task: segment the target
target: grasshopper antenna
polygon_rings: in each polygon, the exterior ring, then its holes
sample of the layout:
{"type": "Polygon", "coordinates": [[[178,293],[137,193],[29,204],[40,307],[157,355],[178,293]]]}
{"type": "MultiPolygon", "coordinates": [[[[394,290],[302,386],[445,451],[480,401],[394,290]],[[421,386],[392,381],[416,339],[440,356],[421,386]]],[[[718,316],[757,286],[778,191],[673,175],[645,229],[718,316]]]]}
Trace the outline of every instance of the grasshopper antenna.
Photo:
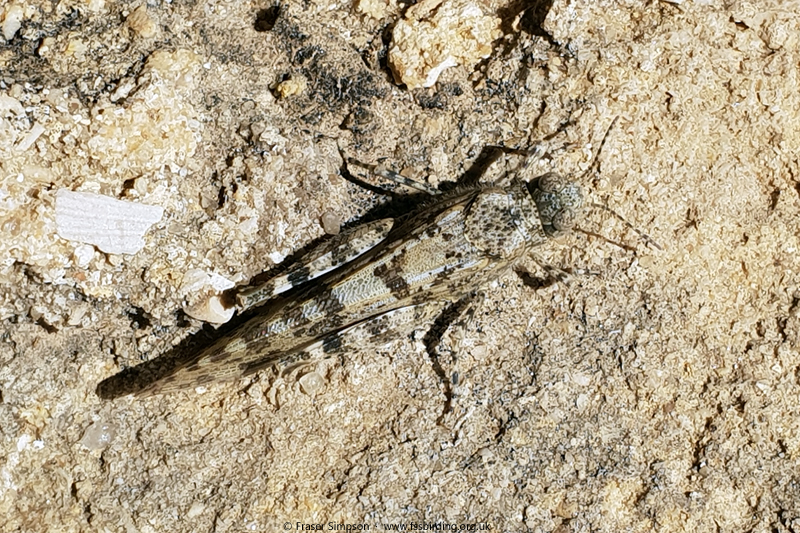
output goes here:
{"type": "Polygon", "coordinates": [[[629,252],[634,252],[637,250],[633,247],[608,238],[598,233],[586,230],[574,226],[573,231],[581,233],[587,236],[597,238],[605,242],[616,246],[629,252]]]}
{"type": "MultiPolygon", "coordinates": [[[[644,242],[649,244],[659,250],[664,250],[654,239],[634,226],[618,213],[606,205],[590,202],[589,206],[603,210],[609,213],[624,224],[628,228],[635,232],[644,242]]],[[[579,230],[583,233],[597,237],[600,237],[609,242],[613,242],[613,241],[594,233],[583,230],[579,230]]],[[[631,247],[619,244],[620,243],[614,243],[623,248],[631,250],[631,247]]]]}
{"type": "MultiPolygon", "coordinates": [[[[644,242],[651,245],[659,250],[663,250],[661,246],[651,237],[634,226],[618,213],[606,205],[591,202],[588,205],[594,208],[600,209],[609,213],[624,224],[628,228],[635,232],[644,242]]],[[[583,178],[591,172],[599,172],[599,157],[601,152],[612,129],[620,117],[616,116],[607,129],[601,142],[591,166],[584,172],[581,178],[583,178]]],[[[588,236],[599,238],[607,242],[629,251],[636,251],[630,246],[619,243],[597,233],[577,228],[572,228],[588,236]]]]}
{"type": "Polygon", "coordinates": [[[612,129],[616,124],[619,118],[618,114],[612,121],[605,133],[603,137],[596,153],[593,161],[589,168],[580,176],[581,180],[587,176],[591,172],[599,172],[599,158],[603,148],[612,129]]]}

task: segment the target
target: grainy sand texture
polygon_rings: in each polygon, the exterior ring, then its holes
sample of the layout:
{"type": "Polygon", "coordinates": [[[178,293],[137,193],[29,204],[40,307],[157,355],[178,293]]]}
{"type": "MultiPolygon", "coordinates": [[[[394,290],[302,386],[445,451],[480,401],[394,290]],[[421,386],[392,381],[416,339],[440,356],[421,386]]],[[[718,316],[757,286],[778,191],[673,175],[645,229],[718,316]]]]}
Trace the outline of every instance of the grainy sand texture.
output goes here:
{"type": "MultiPolygon", "coordinates": [[[[793,1],[429,1],[209,1],[11,0],[0,7],[0,532],[192,532],[299,531],[314,524],[427,527],[473,526],[477,531],[587,531],[800,532],[800,3],[793,1]],[[210,296],[271,269],[310,243],[383,207],[388,200],[342,178],[343,157],[385,165],[437,188],[467,173],[487,145],[529,149],[545,138],[548,152],[530,167],[535,173],[558,172],[580,180],[592,202],[608,206],[659,244],[659,250],[601,207],[589,211],[580,228],[609,240],[577,232],[541,248],[537,260],[571,272],[568,282],[536,283],[546,273],[532,258],[483,290],[469,319],[455,321],[432,341],[425,331],[317,364],[310,379],[266,370],[243,380],[164,396],[99,398],[97,383],[169,351],[218,312],[204,304],[210,296]],[[63,189],[126,202],[125,218],[151,213],[143,227],[85,209],[105,238],[130,238],[133,253],[110,253],[87,237],[68,240],[59,235],[55,201],[63,189]],[[616,117],[593,172],[592,161],[610,124],[616,117]]],[[[522,156],[509,154],[488,167],[483,179],[490,182],[522,167],[522,156]]]]}

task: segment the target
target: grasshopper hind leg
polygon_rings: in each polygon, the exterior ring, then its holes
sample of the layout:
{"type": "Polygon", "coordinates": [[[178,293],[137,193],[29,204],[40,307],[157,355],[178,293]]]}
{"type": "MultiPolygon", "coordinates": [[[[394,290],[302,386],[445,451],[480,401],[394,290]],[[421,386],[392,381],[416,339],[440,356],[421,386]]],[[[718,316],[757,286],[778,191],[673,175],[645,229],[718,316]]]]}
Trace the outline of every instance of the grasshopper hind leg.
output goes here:
{"type": "Polygon", "coordinates": [[[456,365],[456,351],[449,349],[445,350],[450,353],[450,365],[452,369],[449,373],[443,364],[439,348],[442,344],[443,337],[454,325],[458,327],[466,327],[474,322],[476,311],[486,299],[486,291],[479,290],[471,293],[444,308],[425,334],[423,341],[430,359],[432,367],[441,382],[445,399],[444,407],[438,418],[438,423],[442,424],[445,417],[452,412],[458,396],[459,376],[456,365]]]}
{"type": "Polygon", "coordinates": [[[242,289],[235,295],[240,313],[252,308],[262,305],[274,297],[300,285],[316,279],[363,254],[381,242],[390,232],[394,224],[393,219],[380,219],[344,231],[338,235],[322,243],[302,257],[285,272],[259,284],[242,289]]]}
{"type": "MultiPolygon", "coordinates": [[[[431,323],[441,311],[444,302],[434,301],[398,308],[325,335],[283,359],[277,366],[279,380],[288,381],[293,377],[319,363],[335,356],[341,358],[347,353],[369,350],[374,350],[404,335],[410,335],[413,331],[431,323]]],[[[269,395],[274,398],[274,391],[269,395]]]]}

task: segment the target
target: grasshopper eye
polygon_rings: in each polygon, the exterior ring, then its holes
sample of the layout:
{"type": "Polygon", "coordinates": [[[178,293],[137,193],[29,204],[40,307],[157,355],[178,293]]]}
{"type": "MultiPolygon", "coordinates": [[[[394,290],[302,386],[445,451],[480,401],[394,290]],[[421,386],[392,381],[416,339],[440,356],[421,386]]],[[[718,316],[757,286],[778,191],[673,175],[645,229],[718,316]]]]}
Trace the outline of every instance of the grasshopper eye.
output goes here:
{"type": "Polygon", "coordinates": [[[572,230],[576,223],[577,215],[576,211],[572,209],[562,209],[553,216],[552,223],[553,228],[557,231],[567,231],[572,230]]]}
{"type": "Polygon", "coordinates": [[[558,193],[568,182],[563,177],[558,174],[551,172],[549,172],[538,178],[538,189],[545,193],[558,193]]]}
{"type": "Polygon", "coordinates": [[[575,225],[578,214],[583,204],[583,195],[579,185],[555,173],[547,173],[528,184],[529,191],[536,204],[543,227],[550,234],[571,230],[575,225]]]}

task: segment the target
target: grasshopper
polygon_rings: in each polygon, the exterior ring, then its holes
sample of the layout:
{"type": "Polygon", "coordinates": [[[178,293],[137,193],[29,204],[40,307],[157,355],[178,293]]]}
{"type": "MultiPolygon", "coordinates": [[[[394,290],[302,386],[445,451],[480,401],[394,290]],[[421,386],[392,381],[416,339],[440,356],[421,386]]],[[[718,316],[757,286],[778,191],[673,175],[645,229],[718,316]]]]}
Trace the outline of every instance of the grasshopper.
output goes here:
{"type": "MultiPolygon", "coordinates": [[[[203,348],[167,376],[162,377],[137,394],[150,395],[238,379],[272,366],[288,368],[313,358],[342,353],[367,336],[370,343],[382,343],[431,323],[445,307],[460,301],[502,275],[551,238],[573,229],[585,203],[579,184],[552,172],[526,181],[525,168],[511,176],[508,185],[477,184],[444,194],[429,189],[434,198],[411,215],[400,219],[385,218],[351,228],[308,252],[286,272],[258,285],[240,290],[235,297],[239,313],[253,313],[252,317],[203,348]]],[[[386,170],[377,171],[385,177],[428,191],[427,185],[417,184],[386,170]]]]}

